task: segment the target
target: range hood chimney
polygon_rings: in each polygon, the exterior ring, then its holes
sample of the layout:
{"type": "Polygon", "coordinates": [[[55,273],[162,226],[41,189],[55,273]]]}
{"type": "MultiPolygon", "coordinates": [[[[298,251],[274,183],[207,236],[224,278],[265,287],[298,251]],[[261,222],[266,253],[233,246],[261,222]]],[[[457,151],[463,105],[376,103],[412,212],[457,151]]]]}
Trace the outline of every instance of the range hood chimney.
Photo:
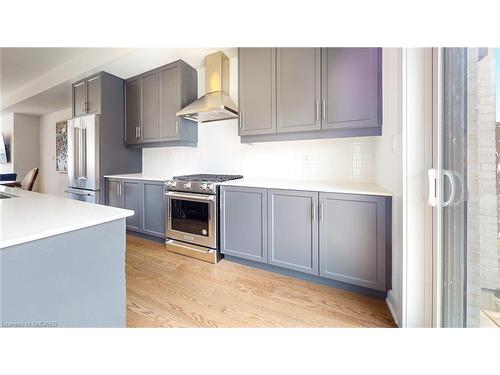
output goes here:
{"type": "Polygon", "coordinates": [[[196,122],[207,122],[238,118],[238,111],[237,106],[229,95],[229,58],[221,51],[205,56],[205,84],[206,94],[182,109],[176,113],[176,115],[196,122]]]}

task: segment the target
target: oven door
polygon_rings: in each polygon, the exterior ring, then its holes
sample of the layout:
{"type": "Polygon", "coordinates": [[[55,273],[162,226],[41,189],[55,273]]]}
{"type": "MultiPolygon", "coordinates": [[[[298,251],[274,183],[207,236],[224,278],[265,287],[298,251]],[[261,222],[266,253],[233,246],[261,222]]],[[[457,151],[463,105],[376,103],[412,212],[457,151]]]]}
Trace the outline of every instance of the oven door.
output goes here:
{"type": "Polygon", "coordinates": [[[216,222],[217,224],[216,195],[209,195],[175,192],[165,192],[167,199],[167,209],[166,234],[168,238],[175,239],[215,249],[217,245],[216,222]]]}

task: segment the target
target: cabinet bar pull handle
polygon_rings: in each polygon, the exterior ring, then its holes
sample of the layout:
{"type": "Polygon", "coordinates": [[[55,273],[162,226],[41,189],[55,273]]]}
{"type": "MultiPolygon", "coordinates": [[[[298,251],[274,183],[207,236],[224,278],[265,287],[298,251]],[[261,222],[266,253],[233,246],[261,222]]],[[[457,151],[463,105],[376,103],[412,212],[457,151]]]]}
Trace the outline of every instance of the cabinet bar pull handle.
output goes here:
{"type": "Polygon", "coordinates": [[[116,189],[118,197],[120,195],[120,191],[119,186],[121,185],[117,184],[117,188],[116,189]]]}
{"type": "Polygon", "coordinates": [[[139,125],[138,129],[139,137],[140,139],[142,136],[142,127],[139,125]]]}
{"type": "Polygon", "coordinates": [[[312,214],[312,220],[313,222],[316,221],[316,204],[313,202],[311,206],[312,214]]]}
{"type": "Polygon", "coordinates": [[[320,101],[316,100],[316,115],[315,119],[316,121],[319,120],[319,115],[320,117],[319,113],[320,109],[319,108],[319,102],[320,101]]]}
{"type": "Polygon", "coordinates": [[[243,130],[243,122],[244,120],[243,113],[244,112],[240,111],[240,130],[243,130]]]}
{"type": "Polygon", "coordinates": [[[179,128],[178,121],[176,121],[176,134],[180,133],[179,132],[179,128]]]}
{"type": "Polygon", "coordinates": [[[322,202],[320,203],[319,216],[319,221],[322,222],[323,222],[324,218],[324,202],[322,202]]]}
{"type": "Polygon", "coordinates": [[[327,100],[323,99],[322,104],[322,116],[323,120],[326,120],[326,101],[327,100]]]}

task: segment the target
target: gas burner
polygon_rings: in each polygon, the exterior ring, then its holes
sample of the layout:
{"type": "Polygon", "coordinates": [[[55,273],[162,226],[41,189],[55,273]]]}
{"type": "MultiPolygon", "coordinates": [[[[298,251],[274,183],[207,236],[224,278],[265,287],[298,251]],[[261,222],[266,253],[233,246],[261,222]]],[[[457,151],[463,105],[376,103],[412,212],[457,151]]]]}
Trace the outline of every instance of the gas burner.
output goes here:
{"type": "Polygon", "coordinates": [[[173,179],[178,180],[196,182],[223,182],[231,180],[243,178],[243,175],[239,175],[205,174],[191,174],[193,175],[174,176],[173,179]]]}
{"type": "Polygon", "coordinates": [[[243,175],[202,174],[194,174],[190,175],[176,176],[173,179],[166,182],[166,189],[170,191],[191,192],[205,194],[217,194],[217,184],[231,180],[243,178],[243,175]]]}

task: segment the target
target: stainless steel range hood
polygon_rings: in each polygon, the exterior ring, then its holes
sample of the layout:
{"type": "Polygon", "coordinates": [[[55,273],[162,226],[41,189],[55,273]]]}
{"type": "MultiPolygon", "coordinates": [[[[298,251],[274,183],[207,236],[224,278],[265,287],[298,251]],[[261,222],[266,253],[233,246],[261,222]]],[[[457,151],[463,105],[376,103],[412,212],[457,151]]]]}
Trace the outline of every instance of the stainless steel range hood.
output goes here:
{"type": "Polygon", "coordinates": [[[217,52],[205,57],[205,82],[206,94],[192,103],[177,112],[176,115],[197,122],[207,122],[238,118],[238,111],[237,106],[229,95],[229,58],[222,52],[217,52]]]}

